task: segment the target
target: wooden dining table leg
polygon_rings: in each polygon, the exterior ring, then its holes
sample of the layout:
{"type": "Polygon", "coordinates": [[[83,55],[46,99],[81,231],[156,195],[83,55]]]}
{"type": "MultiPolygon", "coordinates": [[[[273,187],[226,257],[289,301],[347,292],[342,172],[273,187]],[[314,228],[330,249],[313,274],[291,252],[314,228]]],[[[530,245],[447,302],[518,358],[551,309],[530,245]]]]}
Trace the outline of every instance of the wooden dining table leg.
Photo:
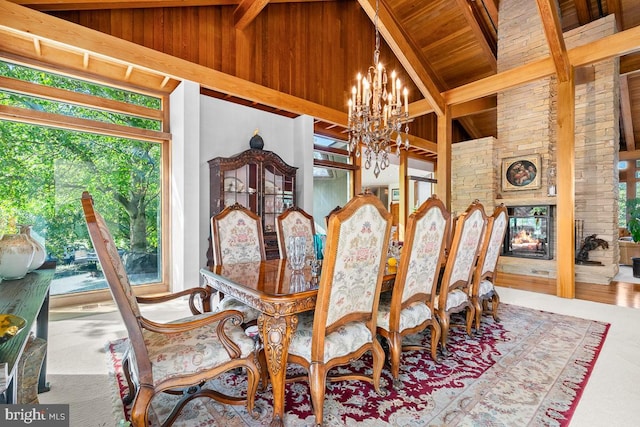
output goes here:
{"type": "Polygon", "coordinates": [[[284,426],[284,411],[286,371],[288,350],[290,339],[297,327],[298,319],[296,315],[268,315],[263,313],[259,317],[257,322],[263,341],[264,350],[271,381],[273,394],[273,418],[270,425],[273,427],[278,426],[284,426]]]}

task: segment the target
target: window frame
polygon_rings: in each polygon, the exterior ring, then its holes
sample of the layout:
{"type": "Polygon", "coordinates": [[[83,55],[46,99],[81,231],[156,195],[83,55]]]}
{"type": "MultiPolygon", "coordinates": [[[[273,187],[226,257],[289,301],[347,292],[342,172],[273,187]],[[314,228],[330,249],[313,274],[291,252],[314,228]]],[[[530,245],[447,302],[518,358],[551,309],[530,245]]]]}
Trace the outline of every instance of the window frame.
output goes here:
{"type": "MultiPolygon", "coordinates": [[[[96,76],[89,77],[78,73],[66,72],[39,64],[27,63],[7,58],[0,58],[5,62],[91,83],[151,96],[160,99],[161,104],[158,110],[114,100],[34,83],[0,75],[0,90],[7,91],[54,101],[104,110],[120,114],[134,115],[160,121],[162,130],[158,131],[113,124],[48,112],[43,112],[19,107],[0,105],[0,120],[9,121],[47,127],[132,139],[160,144],[162,162],[160,175],[161,195],[161,221],[163,225],[160,234],[163,244],[161,259],[160,281],[134,286],[137,295],[162,293],[169,291],[171,250],[170,239],[170,167],[171,135],[169,131],[169,94],[160,91],[156,92],[133,86],[118,84],[96,76]]],[[[51,296],[51,307],[60,307],[112,299],[109,288],[98,290],[51,296]]]]}

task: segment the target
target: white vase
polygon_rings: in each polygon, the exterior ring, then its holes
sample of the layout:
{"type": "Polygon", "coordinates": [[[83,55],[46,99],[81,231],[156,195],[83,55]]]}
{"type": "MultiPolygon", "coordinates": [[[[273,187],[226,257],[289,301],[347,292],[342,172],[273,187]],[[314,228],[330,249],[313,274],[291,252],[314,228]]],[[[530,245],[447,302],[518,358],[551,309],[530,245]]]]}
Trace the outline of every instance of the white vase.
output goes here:
{"type": "Polygon", "coordinates": [[[20,233],[26,236],[27,240],[31,243],[34,248],[34,255],[32,260],[28,268],[28,272],[34,271],[41,266],[44,262],[46,258],[46,252],[44,246],[37,240],[31,236],[31,226],[27,225],[21,225],[20,228],[20,233]]]}
{"type": "Polygon", "coordinates": [[[35,249],[24,234],[5,234],[0,241],[0,277],[6,280],[20,279],[26,275],[33,259],[35,249]]]}

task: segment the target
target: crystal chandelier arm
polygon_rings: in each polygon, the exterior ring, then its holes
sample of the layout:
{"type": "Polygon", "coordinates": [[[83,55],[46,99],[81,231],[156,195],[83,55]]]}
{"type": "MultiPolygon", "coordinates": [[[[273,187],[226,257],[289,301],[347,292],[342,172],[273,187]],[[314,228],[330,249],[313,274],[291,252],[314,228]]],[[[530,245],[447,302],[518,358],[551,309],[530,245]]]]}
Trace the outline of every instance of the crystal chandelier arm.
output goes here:
{"type": "Polygon", "coordinates": [[[379,60],[380,50],[380,37],[378,28],[379,0],[377,0],[374,19],[375,35],[375,45],[373,65],[368,68],[366,75],[358,73],[356,86],[352,87],[352,95],[348,103],[348,127],[349,137],[348,148],[349,152],[355,151],[356,156],[360,156],[360,144],[364,145],[365,168],[369,169],[374,164],[374,174],[377,178],[380,172],[389,165],[388,155],[391,151],[392,135],[398,133],[395,143],[398,156],[401,146],[408,150],[409,144],[408,137],[402,142],[402,126],[405,125],[405,134],[409,130],[408,125],[410,121],[408,113],[408,89],[403,87],[394,70],[391,74],[389,83],[386,70],[379,60]],[[401,92],[404,97],[404,112],[403,110],[401,92]],[[391,90],[386,90],[390,82],[391,90]]]}

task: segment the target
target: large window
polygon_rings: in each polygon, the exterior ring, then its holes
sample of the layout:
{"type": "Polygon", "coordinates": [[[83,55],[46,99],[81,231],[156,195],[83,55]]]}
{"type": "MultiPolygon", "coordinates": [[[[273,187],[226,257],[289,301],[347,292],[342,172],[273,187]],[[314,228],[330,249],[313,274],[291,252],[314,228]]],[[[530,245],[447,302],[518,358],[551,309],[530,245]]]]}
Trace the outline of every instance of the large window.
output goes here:
{"type": "Polygon", "coordinates": [[[314,183],[314,199],[313,214],[315,222],[316,231],[321,234],[326,234],[326,222],[325,218],[329,212],[338,206],[344,206],[353,195],[353,170],[352,159],[346,149],[346,142],[317,135],[314,135],[314,169],[313,173],[314,183]]]}
{"type": "Polygon", "coordinates": [[[163,282],[163,249],[162,226],[163,196],[162,175],[166,136],[162,131],[162,100],[158,97],[110,87],[0,61],[0,75],[8,77],[0,89],[0,103],[9,114],[0,115],[0,165],[4,176],[0,183],[0,233],[15,233],[19,224],[32,224],[32,234],[43,243],[50,261],[56,261],[56,274],[51,287],[52,296],[106,288],[84,221],[80,200],[83,190],[92,193],[96,207],[105,218],[117,245],[131,282],[136,285],[163,282]]]}

